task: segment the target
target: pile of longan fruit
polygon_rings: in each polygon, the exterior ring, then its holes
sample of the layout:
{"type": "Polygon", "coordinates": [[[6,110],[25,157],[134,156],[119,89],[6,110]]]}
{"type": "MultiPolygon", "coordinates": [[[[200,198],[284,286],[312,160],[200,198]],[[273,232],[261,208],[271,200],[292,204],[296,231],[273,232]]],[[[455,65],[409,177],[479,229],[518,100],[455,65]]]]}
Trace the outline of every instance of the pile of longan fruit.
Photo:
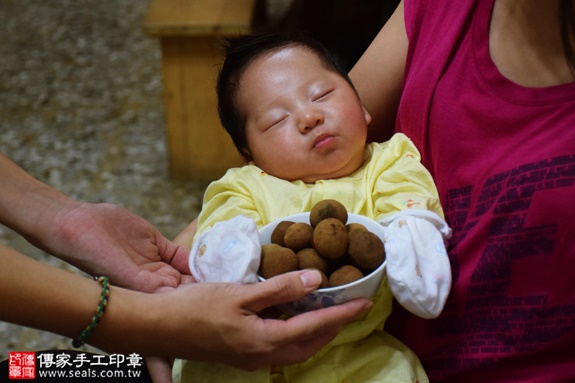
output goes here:
{"type": "Polygon", "coordinates": [[[362,278],[378,268],[385,261],[385,252],[382,240],[363,225],[358,223],[347,223],[348,217],[347,211],[341,203],[332,199],[320,200],[310,211],[309,223],[302,222],[282,221],[277,225],[271,235],[271,243],[262,246],[259,274],[265,279],[284,273],[300,269],[318,269],[322,276],[321,288],[340,286],[362,278]]]}

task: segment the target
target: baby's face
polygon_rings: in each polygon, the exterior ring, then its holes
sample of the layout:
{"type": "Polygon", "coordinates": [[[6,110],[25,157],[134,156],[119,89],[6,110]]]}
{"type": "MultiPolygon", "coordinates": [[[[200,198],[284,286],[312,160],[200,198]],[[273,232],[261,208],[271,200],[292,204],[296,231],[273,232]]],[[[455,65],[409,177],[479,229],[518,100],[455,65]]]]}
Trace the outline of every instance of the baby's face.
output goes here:
{"type": "Polygon", "coordinates": [[[306,182],[337,178],[347,175],[359,168],[363,162],[367,128],[371,118],[361,105],[353,88],[337,73],[327,70],[315,54],[301,47],[291,47],[267,54],[255,60],[242,75],[236,103],[246,118],[246,135],[253,161],[267,173],[290,181],[300,179],[306,182]]]}

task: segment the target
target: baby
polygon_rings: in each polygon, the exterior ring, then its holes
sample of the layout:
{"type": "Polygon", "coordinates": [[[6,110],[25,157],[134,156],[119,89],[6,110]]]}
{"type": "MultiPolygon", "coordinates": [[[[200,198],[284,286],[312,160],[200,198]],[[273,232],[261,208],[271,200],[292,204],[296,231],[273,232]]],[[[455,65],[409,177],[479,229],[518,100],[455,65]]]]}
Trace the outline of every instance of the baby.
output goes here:
{"type": "Polygon", "coordinates": [[[416,356],[404,345],[384,330],[384,324],[391,311],[393,297],[411,311],[425,318],[433,318],[440,314],[450,289],[451,275],[444,243],[451,233],[442,218],[443,214],[432,178],[420,162],[420,154],[404,134],[396,134],[387,142],[366,144],[367,130],[371,117],[362,106],[350,80],[319,43],[301,36],[255,35],[229,40],[226,55],[217,83],[220,120],[249,165],[231,169],[220,179],[210,184],[206,191],[190,258],[190,267],[195,278],[202,281],[254,282],[259,260],[257,228],[291,214],[309,211],[319,200],[334,199],[342,203],[349,212],[364,215],[383,224],[386,232],[387,275],[373,299],[375,305],[366,316],[346,326],[333,341],[305,363],[249,372],[220,364],[178,360],[174,367],[174,380],[185,382],[380,382],[384,381],[423,382],[429,381],[416,356]],[[231,259],[223,259],[222,249],[206,252],[205,244],[224,232],[234,232],[243,244],[231,259]],[[229,272],[212,266],[229,262],[234,265],[229,272]]]}

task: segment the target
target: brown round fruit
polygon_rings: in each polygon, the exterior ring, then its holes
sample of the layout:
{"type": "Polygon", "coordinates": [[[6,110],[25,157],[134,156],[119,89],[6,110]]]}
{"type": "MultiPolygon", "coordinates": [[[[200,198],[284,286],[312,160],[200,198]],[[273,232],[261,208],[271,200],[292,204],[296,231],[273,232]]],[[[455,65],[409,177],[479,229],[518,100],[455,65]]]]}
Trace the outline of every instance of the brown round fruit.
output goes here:
{"type": "Polygon", "coordinates": [[[291,225],[286,231],[284,238],[285,246],[291,249],[295,252],[297,252],[305,248],[312,247],[313,232],[313,228],[308,224],[303,222],[299,222],[291,225]]]}
{"type": "Polygon", "coordinates": [[[323,257],[329,259],[337,259],[345,255],[348,249],[348,234],[344,224],[339,220],[335,218],[328,218],[321,221],[315,228],[313,232],[313,245],[317,252],[323,257]]]}
{"type": "Polygon", "coordinates": [[[334,271],[331,275],[329,279],[329,283],[331,287],[341,286],[363,278],[363,275],[361,271],[355,267],[350,265],[345,265],[340,268],[334,271]]]}
{"type": "Polygon", "coordinates": [[[368,231],[359,230],[349,233],[349,254],[354,264],[355,264],[361,269],[367,272],[373,271],[383,263],[385,259],[385,250],[382,240],[376,235],[368,231]]]}
{"type": "Polygon", "coordinates": [[[297,262],[298,264],[297,256],[291,249],[274,244],[267,244],[261,246],[261,258],[259,272],[261,276],[267,279],[291,271],[297,270],[297,262]]]}
{"type": "Polygon", "coordinates": [[[319,286],[319,288],[326,288],[330,287],[328,278],[327,278],[326,274],[321,271],[319,271],[321,276],[321,282],[319,286]]]}
{"type": "Polygon", "coordinates": [[[323,220],[329,218],[335,218],[341,221],[345,225],[347,222],[348,217],[348,213],[344,205],[337,201],[332,199],[327,199],[319,202],[315,204],[312,208],[310,212],[310,223],[314,228],[323,220]]]}
{"type": "Polygon", "coordinates": [[[285,242],[284,240],[285,234],[287,230],[290,226],[294,224],[294,222],[292,221],[281,221],[275,228],[272,233],[271,236],[271,243],[277,244],[281,246],[285,246],[285,242]]]}
{"type": "Polygon", "coordinates": [[[315,249],[311,248],[305,248],[297,253],[298,261],[298,267],[300,270],[307,269],[317,269],[323,273],[328,274],[328,264],[326,260],[319,255],[315,249]]]}
{"type": "Polygon", "coordinates": [[[348,233],[350,233],[356,230],[363,230],[367,231],[368,230],[363,224],[357,223],[353,222],[355,223],[350,223],[346,225],[346,230],[347,228],[348,233]]]}

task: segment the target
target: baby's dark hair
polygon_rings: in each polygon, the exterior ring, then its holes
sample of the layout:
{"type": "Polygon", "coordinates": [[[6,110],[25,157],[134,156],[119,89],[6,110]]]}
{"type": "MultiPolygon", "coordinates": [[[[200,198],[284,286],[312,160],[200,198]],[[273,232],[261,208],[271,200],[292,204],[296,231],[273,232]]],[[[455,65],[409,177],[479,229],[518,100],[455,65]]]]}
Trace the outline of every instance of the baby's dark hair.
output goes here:
{"type": "Polygon", "coordinates": [[[245,132],[245,118],[237,108],[236,98],[239,88],[239,83],[242,75],[252,62],[263,55],[291,47],[302,47],[317,55],[327,69],[340,75],[353,87],[352,83],[347,73],[337,62],[322,44],[307,36],[296,34],[287,35],[274,33],[267,33],[263,34],[245,35],[235,38],[225,40],[225,58],[219,73],[217,84],[218,112],[221,123],[231,137],[237,149],[248,160],[252,160],[245,132]]]}

